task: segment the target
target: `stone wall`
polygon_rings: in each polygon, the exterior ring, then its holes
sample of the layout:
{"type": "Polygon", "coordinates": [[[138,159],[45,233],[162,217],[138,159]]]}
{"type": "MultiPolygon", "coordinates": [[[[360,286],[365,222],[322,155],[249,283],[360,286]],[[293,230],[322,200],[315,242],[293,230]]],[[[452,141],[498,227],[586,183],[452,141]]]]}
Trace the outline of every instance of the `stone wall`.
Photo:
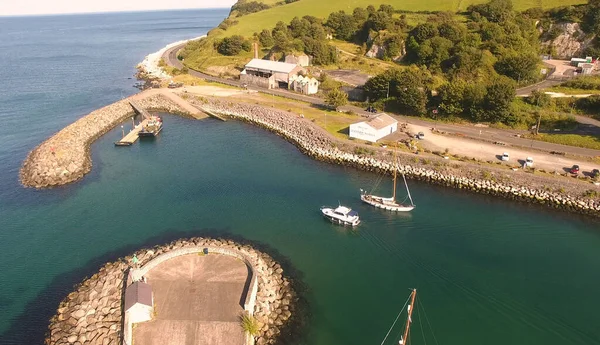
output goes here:
{"type": "Polygon", "coordinates": [[[90,145],[98,138],[128,118],[135,114],[132,108],[129,104],[129,100],[135,98],[141,106],[150,111],[163,111],[171,113],[186,114],[187,112],[168,99],[152,90],[145,92],[117,102],[92,112],[66,127],[45,141],[29,153],[20,171],[20,179],[22,184],[28,187],[43,188],[61,185],[76,181],[81,178],[91,170],[92,164],[90,150],[90,145]]]}
{"type": "MultiPolygon", "coordinates": [[[[78,345],[96,345],[119,344],[123,339],[124,323],[122,305],[124,295],[123,291],[129,274],[132,255],[115,262],[108,263],[90,278],[83,282],[61,302],[55,316],[51,319],[45,343],[51,345],[73,344],[78,345]]],[[[292,315],[297,298],[290,285],[290,281],[284,275],[282,267],[269,256],[248,245],[242,245],[229,240],[192,238],[175,241],[169,244],[139,251],[135,253],[142,267],[156,258],[173,252],[178,253],[189,251],[195,252],[204,248],[223,254],[232,255],[243,258],[253,267],[256,274],[256,302],[253,310],[254,316],[260,327],[260,331],[256,338],[256,343],[260,345],[271,344],[276,341],[281,329],[292,315]]]]}
{"type": "MultiPolygon", "coordinates": [[[[598,217],[600,213],[600,199],[584,198],[548,190],[548,184],[556,184],[562,188],[569,187],[576,191],[583,191],[585,187],[580,183],[568,183],[566,179],[561,180],[551,179],[539,176],[522,176],[515,174],[507,175],[506,170],[486,169],[476,165],[459,162],[450,163],[440,158],[429,157],[431,164],[423,164],[426,160],[402,153],[398,158],[400,164],[398,171],[411,178],[435,184],[528,202],[546,205],[550,207],[598,217]],[[495,179],[482,178],[488,174],[495,179]]],[[[344,143],[332,137],[326,132],[309,121],[289,113],[256,105],[203,98],[190,98],[189,101],[208,112],[219,113],[258,125],[280,135],[296,145],[304,153],[316,159],[375,172],[391,174],[394,166],[390,152],[373,147],[370,154],[355,154],[356,145],[344,143]]]]}

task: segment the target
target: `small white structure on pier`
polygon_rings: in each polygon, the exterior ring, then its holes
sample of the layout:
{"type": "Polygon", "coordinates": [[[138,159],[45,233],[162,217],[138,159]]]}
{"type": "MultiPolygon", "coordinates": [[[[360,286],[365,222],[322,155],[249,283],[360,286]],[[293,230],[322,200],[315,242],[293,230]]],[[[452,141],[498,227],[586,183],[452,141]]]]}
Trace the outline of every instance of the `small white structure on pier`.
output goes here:
{"type": "Polygon", "coordinates": [[[398,121],[386,114],[382,113],[368,120],[350,125],[349,132],[350,137],[367,141],[374,142],[388,135],[397,131],[397,127],[398,121]]]}
{"type": "Polygon", "coordinates": [[[153,307],[153,296],[151,286],[141,281],[137,281],[126,287],[125,300],[125,313],[130,323],[138,323],[148,321],[152,319],[153,307]]]}

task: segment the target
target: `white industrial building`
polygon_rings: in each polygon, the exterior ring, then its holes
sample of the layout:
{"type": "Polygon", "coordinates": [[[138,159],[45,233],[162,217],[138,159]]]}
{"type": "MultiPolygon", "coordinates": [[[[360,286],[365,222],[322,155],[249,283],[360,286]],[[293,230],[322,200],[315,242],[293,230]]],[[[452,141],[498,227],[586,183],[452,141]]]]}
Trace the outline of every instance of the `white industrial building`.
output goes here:
{"type": "Polygon", "coordinates": [[[382,113],[368,120],[350,125],[349,132],[350,137],[367,141],[374,142],[398,130],[397,129],[398,121],[386,114],[382,113]]]}

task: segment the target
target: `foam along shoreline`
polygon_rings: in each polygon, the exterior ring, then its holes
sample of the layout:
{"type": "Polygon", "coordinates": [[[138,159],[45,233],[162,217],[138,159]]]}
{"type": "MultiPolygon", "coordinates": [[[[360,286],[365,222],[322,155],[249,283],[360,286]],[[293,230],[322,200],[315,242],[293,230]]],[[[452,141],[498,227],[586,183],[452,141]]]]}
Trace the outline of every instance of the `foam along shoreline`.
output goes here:
{"type": "Polygon", "coordinates": [[[206,37],[206,34],[198,37],[186,40],[183,40],[168,44],[157,52],[149,54],[145,57],[143,61],[139,63],[136,67],[137,68],[144,72],[149,76],[158,78],[163,79],[168,79],[172,77],[162,69],[159,65],[160,60],[166,51],[175,46],[206,37]]]}

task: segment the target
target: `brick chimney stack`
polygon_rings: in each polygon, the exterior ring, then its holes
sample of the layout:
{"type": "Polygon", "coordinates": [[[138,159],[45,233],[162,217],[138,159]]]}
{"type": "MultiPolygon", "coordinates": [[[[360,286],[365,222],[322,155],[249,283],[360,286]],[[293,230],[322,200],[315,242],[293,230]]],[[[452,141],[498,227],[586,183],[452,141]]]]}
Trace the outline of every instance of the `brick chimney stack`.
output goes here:
{"type": "Polygon", "coordinates": [[[257,59],[258,59],[258,44],[257,42],[253,42],[254,58],[257,59]]]}

